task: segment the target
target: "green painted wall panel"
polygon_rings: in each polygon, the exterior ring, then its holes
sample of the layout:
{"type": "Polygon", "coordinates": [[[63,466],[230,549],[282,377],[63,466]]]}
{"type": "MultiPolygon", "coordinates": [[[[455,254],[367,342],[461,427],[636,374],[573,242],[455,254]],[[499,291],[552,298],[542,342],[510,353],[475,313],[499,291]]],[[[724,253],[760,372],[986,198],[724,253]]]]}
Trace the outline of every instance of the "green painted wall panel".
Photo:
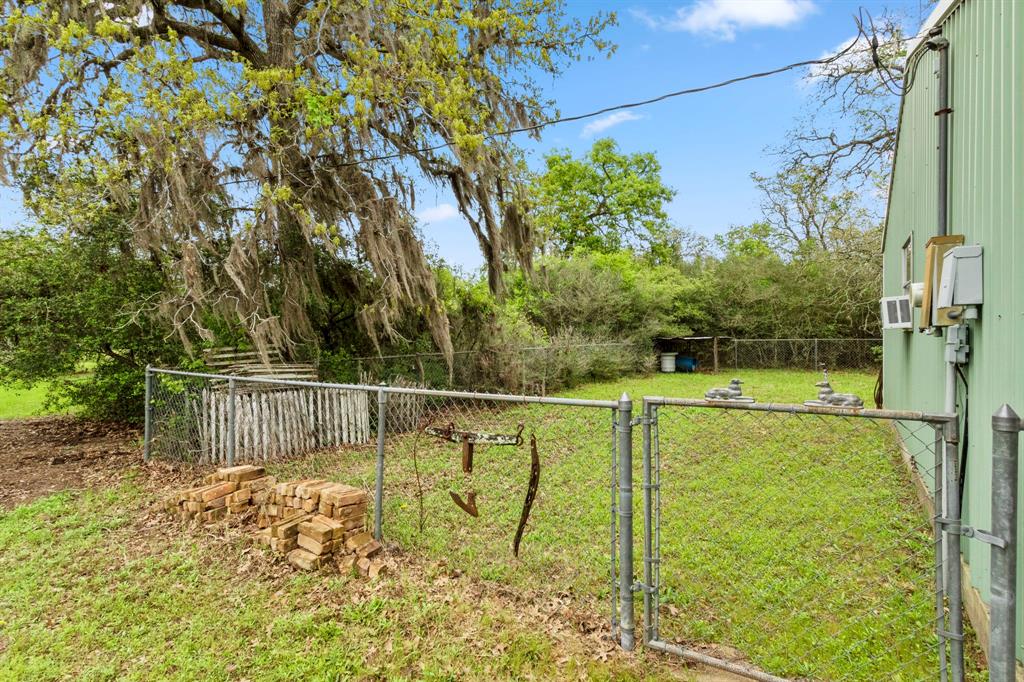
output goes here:
{"type": "MultiPolygon", "coordinates": [[[[971,357],[966,373],[969,386],[967,468],[964,512],[967,523],[984,529],[990,526],[991,414],[1005,401],[1024,414],[1024,361],[1018,348],[1024,338],[1024,114],[1024,4],[1010,0],[964,0],[943,23],[943,34],[950,42],[950,95],[953,112],[950,118],[949,185],[950,232],[964,234],[967,243],[983,245],[985,301],[979,322],[972,324],[971,357]]],[[[923,279],[923,244],[935,231],[936,142],[937,138],[935,79],[936,55],[928,53],[920,61],[916,84],[904,99],[886,232],[883,285],[885,295],[900,294],[900,250],[908,233],[913,232],[915,247],[915,282],[923,279]]],[[[940,411],[944,396],[943,339],[899,331],[885,331],[884,384],[886,407],[940,411]]],[[[964,540],[964,556],[969,563],[974,584],[988,600],[989,548],[977,541],[964,540]]],[[[1024,608],[1017,630],[1024,635],[1024,608]]],[[[1024,580],[1020,580],[1018,591],[1024,595],[1024,580]]]]}

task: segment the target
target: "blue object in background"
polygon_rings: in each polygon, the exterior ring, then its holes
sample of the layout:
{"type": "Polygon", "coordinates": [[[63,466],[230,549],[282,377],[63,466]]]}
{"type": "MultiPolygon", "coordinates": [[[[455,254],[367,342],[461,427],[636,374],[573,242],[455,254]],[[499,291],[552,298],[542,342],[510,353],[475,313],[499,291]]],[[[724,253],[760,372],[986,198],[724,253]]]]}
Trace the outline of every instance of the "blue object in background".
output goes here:
{"type": "Polygon", "coordinates": [[[698,364],[696,358],[681,355],[676,357],[676,365],[677,371],[691,373],[696,371],[698,364]]]}

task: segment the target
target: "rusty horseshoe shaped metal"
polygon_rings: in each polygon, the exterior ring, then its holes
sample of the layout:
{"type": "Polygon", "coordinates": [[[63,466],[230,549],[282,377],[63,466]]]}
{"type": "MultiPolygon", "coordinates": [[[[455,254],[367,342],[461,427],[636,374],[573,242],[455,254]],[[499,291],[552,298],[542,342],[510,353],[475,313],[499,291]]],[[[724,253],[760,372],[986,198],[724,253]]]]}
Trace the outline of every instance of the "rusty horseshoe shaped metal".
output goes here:
{"type": "Polygon", "coordinates": [[[530,440],[531,448],[531,469],[527,492],[522,511],[519,523],[515,536],[513,548],[514,556],[518,557],[519,549],[520,545],[535,497],[538,489],[540,472],[540,463],[536,439],[535,435],[531,434],[530,440]]]}

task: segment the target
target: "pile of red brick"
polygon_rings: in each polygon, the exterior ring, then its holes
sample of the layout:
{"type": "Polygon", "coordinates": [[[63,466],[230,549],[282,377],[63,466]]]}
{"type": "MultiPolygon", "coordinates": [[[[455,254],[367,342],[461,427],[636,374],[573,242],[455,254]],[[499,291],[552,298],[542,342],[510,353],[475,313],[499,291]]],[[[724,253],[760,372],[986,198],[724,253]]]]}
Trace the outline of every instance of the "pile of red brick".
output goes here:
{"type": "Polygon", "coordinates": [[[385,564],[377,558],[382,546],[365,531],[365,519],[369,498],[365,491],[342,484],[318,479],[277,483],[266,502],[258,507],[257,523],[262,529],[258,537],[276,551],[287,554],[290,563],[305,570],[315,570],[333,560],[342,572],[358,569],[361,574],[373,577],[382,573],[385,564]]]}
{"type": "Polygon", "coordinates": [[[166,500],[166,509],[182,518],[210,522],[256,510],[257,540],[286,556],[292,565],[305,570],[316,570],[333,562],[343,572],[358,571],[361,575],[375,577],[384,571],[385,565],[380,557],[382,547],[366,530],[366,519],[369,497],[365,491],[339,483],[317,479],[278,482],[260,466],[244,465],[219,469],[205,478],[203,485],[184,491],[166,500]]]}
{"type": "Polygon", "coordinates": [[[204,485],[183,491],[166,500],[166,509],[172,513],[176,513],[183,521],[192,519],[208,522],[219,520],[230,514],[244,514],[254,505],[263,504],[270,495],[270,488],[276,484],[274,477],[266,475],[263,467],[244,465],[240,466],[220,469],[204,478],[204,485]]]}

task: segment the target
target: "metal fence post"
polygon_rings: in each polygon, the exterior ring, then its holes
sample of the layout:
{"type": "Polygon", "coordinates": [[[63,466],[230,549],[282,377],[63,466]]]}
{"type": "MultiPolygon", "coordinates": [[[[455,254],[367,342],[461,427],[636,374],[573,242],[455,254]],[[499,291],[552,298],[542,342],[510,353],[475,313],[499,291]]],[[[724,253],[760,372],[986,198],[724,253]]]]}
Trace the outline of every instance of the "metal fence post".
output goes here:
{"type": "Polygon", "coordinates": [[[229,378],[229,385],[228,425],[227,452],[226,454],[228,467],[234,466],[236,438],[236,383],[234,378],[229,378]]]}
{"type": "Polygon", "coordinates": [[[939,682],[947,682],[948,677],[947,660],[944,572],[944,548],[942,528],[943,511],[942,502],[944,498],[942,467],[944,456],[943,426],[936,426],[933,456],[933,517],[935,589],[935,607],[936,611],[935,624],[937,638],[939,646],[939,682]]]}
{"type": "Polygon", "coordinates": [[[652,598],[654,586],[653,545],[653,515],[652,495],[653,491],[652,462],[652,424],[653,410],[650,403],[644,398],[642,410],[642,471],[644,539],[643,557],[644,569],[643,592],[643,626],[642,641],[645,645],[654,638],[654,623],[652,605],[652,598]]]}
{"type": "Polygon", "coordinates": [[[1014,682],[1016,667],[1016,577],[1017,549],[1016,545],[1018,470],[1018,437],[1021,427],[1020,417],[1009,405],[1003,404],[992,417],[992,504],[991,534],[1005,543],[1003,547],[991,544],[991,616],[989,660],[989,679],[993,682],[1014,682]]]}
{"type": "Polygon", "coordinates": [[[628,651],[633,650],[635,641],[634,609],[633,602],[633,581],[632,472],[632,401],[627,393],[623,393],[619,400],[618,414],[619,462],[619,533],[620,639],[622,648],[628,651]]]}
{"type": "Polygon", "coordinates": [[[145,371],[144,437],[144,461],[149,461],[151,456],[152,426],[152,391],[153,375],[151,366],[147,365],[145,371]]]}
{"type": "Polygon", "coordinates": [[[959,529],[961,522],[958,470],[958,423],[954,420],[947,423],[945,428],[944,459],[943,467],[944,481],[943,487],[946,500],[946,520],[954,530],[945,532],[946,566],[946,581],[949,612],[949,627],[951,679],[955,682],[962,682],[964,674],[963,623],[961,581],[961,537],[959,529]]]}
{"type": "Polygon", "coordinates": [[[384,478],[384,463],[386,436],[386,416],[387,394],[386,387],[382,384],[378,389],[377,451],[375,483],[374,518],[374,538],[380,542],[382,538],[383,498],[384,478]]]}

